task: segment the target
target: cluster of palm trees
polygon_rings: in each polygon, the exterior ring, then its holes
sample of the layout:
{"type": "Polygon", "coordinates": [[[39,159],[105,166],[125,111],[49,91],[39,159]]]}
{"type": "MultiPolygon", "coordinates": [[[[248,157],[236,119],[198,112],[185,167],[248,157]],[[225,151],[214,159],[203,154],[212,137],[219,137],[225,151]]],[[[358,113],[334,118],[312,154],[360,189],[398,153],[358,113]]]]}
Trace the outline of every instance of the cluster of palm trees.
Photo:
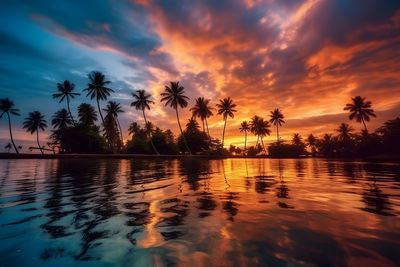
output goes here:
{"type": "MultiPolygon", "coordinates": [[[[120,143],[123,144],[123,134],[119,120],[118,115],[124,112],[120,103],[109,101],[105,108],[101,108],[100,101],[106,101],[114,90],[109,87],[110,81],[100,72],[94,71],[88,75],[88,84],[84,91],[91,100],[95,99],[97,106],[97,111],[100,116],[106,139],[111,140],[107,125],[115,126],[120,143]],[[102,111],[107,114],[104,118],[102,111]]],[[[263,137],[271,134],[270,123],[276,126],[277,145],[280,141],[279,134],[279,127],[285,123],[282,111],[277,108],[269,113],[270,119],[266,120],[259,116],[254,116],[250,122],[244,121],[240,124],[239,131],[245,133],[244,151],[246,151],[248,132],[252,133],[257,137],[256,148],[260,142],[265,153],[266,153],[263,137]]],[[[53,115],[51,123],[54,129],[62,129],[71,126],[76,126],[77,122],[72,115],[70,107],[71,99],[81,94],[75,91],[75,84],[67,80],[61,83],[57,83],[57,92],[51,95],[60,102],[66,102],[66,107],[58,111],[53,115]]],[[[185,94],[185,88],[178,82],[169,82],[159,100],[175,110],[178,126],[187,151],[191,155],[180,121],[179,110],[187,107],[189,99],[185,94]]],[[[130,105],[142,113],[145,124],[145,129],[155,154],[160,154],[152,141],[151,123],[147,119],[145,110],[151,110],[151,104],[155,104],[151,95],[144,90],[138,90],[132,94],[133,101],[130,105]]],[[[352,103],[346,105],[344,109],[350,111],[349,120],[355,119],[363,125],[367,131],[366,122],[370,121],[370,116],[375,117],[374,112],[371,108],[371,103],[358,95],[352,99],[352,103]]],[[[195,105],[189,110],[193,113],[187,125],[195,123],[197,118],[201,119],[203,131],[211,141],[207,119],[214,115],[210,104],[211,100],[200,97],[195,99],[195,105]]],[[[31,134],[36,133],[36,139],[39,151],[43,154],[43,149],[39,141],[39,130],[44,131],[47,126],[44,116],[38,111],[32,111],[25,119],[22,126],[31,134]]],[[[218,115],[222,115],[224,125],[222,133],[222,148],[224,145],[225,135],[228,117],[233,118],[236,112],[236,104],[228,97],[220,100],[216,105],[218,115]]],[[[14,107],[14,103],[9,99],[0,99],[0,118],[7,114],[11,142],[15,152],[19,153],[13,139],[10,115],[20,116],[19,110],[14,107]]],[[[87,103],[82,103],[78,108],[79,123],[83,123],[87,125],[93,125],[97,119],[97,115],[93,106],[87,103]]],[[[342,123],[343,139],[345,132],[352,130],[342,123]]],[[[309,143],[313,143],[314,136],[310,135],[309,143]]],[[[130,128],[134,127],[133,123],[130,128]]]]}

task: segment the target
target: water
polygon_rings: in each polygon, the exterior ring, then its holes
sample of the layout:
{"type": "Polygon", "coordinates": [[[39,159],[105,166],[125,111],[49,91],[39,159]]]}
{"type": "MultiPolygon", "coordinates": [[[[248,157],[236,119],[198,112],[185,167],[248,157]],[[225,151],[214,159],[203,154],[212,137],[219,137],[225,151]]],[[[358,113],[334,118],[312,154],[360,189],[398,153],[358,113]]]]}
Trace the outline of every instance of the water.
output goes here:
{"type": "Polygon", "coordinates": [[[400,262],[400,165],[333,161],[310,159],[236,159],[214,160],[197,159],[175,160],[96,160],[90,159],[64,160],[0,160],[0,266],[184,266],[294,266],[298,265],[313,266],[394,266],[400,262]]]}

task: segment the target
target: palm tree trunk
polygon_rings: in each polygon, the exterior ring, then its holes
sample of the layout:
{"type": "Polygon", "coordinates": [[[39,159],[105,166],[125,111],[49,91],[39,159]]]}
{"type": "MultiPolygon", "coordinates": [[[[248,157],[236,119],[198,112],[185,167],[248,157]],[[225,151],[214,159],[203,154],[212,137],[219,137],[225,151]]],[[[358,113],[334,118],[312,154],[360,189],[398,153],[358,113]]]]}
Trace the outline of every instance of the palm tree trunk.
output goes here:
{"type": "Polygon", "coordinates": [[[75,127],[76,125],[76,124],[72,115],[71,111],[70,111],[69,96],[67,96],[67,104],[68,112],[74,125],[75,127]]]}
{"type": "Polygon", "coordinates": [[[40,145],[39,140],[39,130],[35,131],[37,132],[37,142],[39,150],[40,150],[42,155],[44,154],[44,153],[40,145]]]}
{"type": "Polygon", "coordinates": [[[209,131],[207,119],[205,119],[207,131],[209,138],[211,139],[209,131]]]}
{"type": "Polygon", "coordinates": [[[279,135],[278,124],[276,125],[277,131],[277,143],[279,143],[279,135]]]}
{"type": "Polygon", "coordinates": [[[184,141],[186,147],[190,155],[192,154],[188,146],[185,135],[183,133],[180,122],[178,113],[178,109],[176,108],[175,107],[177,119],[179,128],[184,141]]]}
{"type": "Polygon", "coordinates": [[[263,148],[263,149],[265,153],[266,154],[267,154],[264,143],[263,142],[262,135],[261,137],[261,141],[263,148]]]}
{"type": "Polygon", "coordinates": [[[144,109],[142,109],[143,115],[145,122],[145,126],[147,130],[148,136],[153,149],[157,155],[161,155],[160,154],[156,148],[153,143],[151,134],[150,130],[148,126],[147,120],[145,114],[144,109]]]}
{"type": "Polygon", "coordinates": [[[247,132],[245,129],[245,139],[244,152],[246,155],[246,151],[247,137],[247,132]]]}
{"type": "Polygon", "coordinates": [[[205,133],[205,123],[203,118],[202,121],[203,133],[205,133]]]}
{"type": "Polygon", "coordinates": [[[222,143],[222,149],[224,146],[224,140],[226,125],[227,121],[227,117],[225,117],[225,121],[223,130],[222,143]]]}
{"type": "Polygon", "coordinates": [[[366,133],[367,132],[368,132],[366,125],[366,124],[363,117],[361,117],[363,125],[364,125],[366,133]]]}
{"type": "Polygon", "coordinates": [[[258,134],[256,143],[255,147],[257,148],[260,136],[258,134]]]}
{"type": "Polygon", "coordinates": [[[117,117],[115,117],[116,121],[117,122],[120,133],[121,137],[120,135],[121,139],[122,145],[124,144],[123,140],[123,136],[121,127],[119,121],[117,117]]]}
{"type": "Polygon", "coordinates": [[[96,98],[98,109],[103,125],[104,128],[104,124],[105,125],[103,116],[101,112],[99,101],[99,100],[100,99],[96,98]]]}
{"type": "Polygon", "coordinates": [[[19,153],[18,149],[17,149],[13,139],[12,133],[11,126],[10,116],[8,112],[6,112],[8,117],[9,130],[10,134],[10,138],[16,153],[16,154],[20,154],[19,153]]]}

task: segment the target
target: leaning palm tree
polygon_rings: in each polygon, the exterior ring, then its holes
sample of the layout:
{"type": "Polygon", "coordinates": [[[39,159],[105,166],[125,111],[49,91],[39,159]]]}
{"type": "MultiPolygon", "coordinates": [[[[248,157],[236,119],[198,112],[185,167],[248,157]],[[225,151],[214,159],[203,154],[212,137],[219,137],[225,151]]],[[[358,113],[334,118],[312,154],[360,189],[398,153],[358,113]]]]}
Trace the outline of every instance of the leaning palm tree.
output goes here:
{"type": "Polygon", "coordinates": [[[88,75],[89,80],[88,87],[83,91],[88,91],[87,95],[85,96],[90,96],[91,99],[96,98],[97,105],[98,109],[98,111],[102,120],[103,125],[104,123],[104,119],[101,110],[99,102],[101,100],[107,100],[107,99],[111,92],[115,92],[110,88],[106,87],[106,85],[111,83],[111,82],[105,79],[105,75],[100,72],[95,71],[89,74],[88,75]]]}
{"type": "Polygon", "coordinates": [[[122,131],[118,118],[118,113],[124,113],[124,111],[121,106],[120,103],[117,103],[113,101],[109,101],[105,109],[103,109],[107,114],[111,114],[114,118],[118,126],[120,133],[121,142],[123,142],[123,136],[122,131]]]}
{"type": "Polygon", "coordinates": [[[338,137],[340,141],[345,141],[350,140],[351,136],[351,132],[355,131],[354,130],[354,128],[350,126],[350,125],[346,123],[342,123],[336,130],[339,134],[338,137]]]}
{"type": "Polygon", "coordinates": [[[373,109],[371,109],[371,102],[369,101],[365,101],[365,98],[364,98],[360,96],[355,96],[357,97],[352,98],[352,103],[346,104],[344,110],[349,110],[350,112],[349,119],[352,120],[355,118],[357,122],[363,123],[366,132],[368,130],[367,129],[365,121],[369,122],[370,120],[370,116],[372,117],[376,117],[376,116],[373,109]]]}
{"type": "Polygon", "coordinates": [[[204,97],[200,97],[195,99],[195,106],[189,110],[193,112],[192,113],[193,117],[197,117],[201,119],[202,120],[203,128],[203,132],[205,132],[205,128],[207,128],[207,132],[208,136],[210,136],[208,127],[207,118],[211,117],[213,114],[212,109],[209,105],[210,99],[205,99],[204,97]]]}
{"type": "Polygon", "coordinates": [[[251,127],[253,131],[259,138],[263,147],[265,154],[267,153],[266,150],[263,140],[263,137],[267,135],[270,135],[271,132],[269,128],[270,127],[269,122],[260,117],[256,116],[255,117],[253,122],[252,120],[252,124],[251,127]]]}
{"type": "Polygon", "coordinates": [[[73,122],[67,110],[66,109],[62,109],[58,111],[53,115],[51,123],[55,129],[63,129],[71,125],[73,122]]]}
{"type": "Polygon", "coordinates": [[[94,107],[91,105],[87,103],[83,103],[79,105],[78,110],[79,122],[83,124],[83,125],[90,126],[94,125],[95,121],[97,121],[97,115],[94,107]]]}
{"type": "Polygon", "coordinates": [[[75,123],[74,119],[70,110],[70,97],[71,99],[78,95],[81,95],[78,93],[74,93],[73,91],[75,87],[75,84],[67,80],[66,80],[62,83],[57,83],[57,87],[58,93],[53,94],[53,98],[60,98],[59,103],[60,103],[66,99],[67,103],[67,107],[70,118],[74,124],[76,124],[75,123]]]}
{"type": "Polygon", "coordinates": [[[257,128],[259,124],[259,122],[261,119],[262,118],[256,115],[252,118],[252,119],[250,123],[250,132],[251,132],[258,137],[257,138],[256,144],[255,146],[257,147],[259,141],[259,137],[258,133],[257,128]]]}
{"type": "Polygon", "coordinates": [[[169,105],[170,107],[175,108],[178,125],[182,136],[187,150],[188,150],[189,154],[191,154],[191,152],[188,145],[185,137],[180,123],[178,111],[178,107],[183,108],[187,107],[189,98],[185,95],[185,91],[184,87],[180,85],[178,80],[178,82],[170,82],[170,86],[165,86],[165,90],[161,95],[161,102],[165,102],[165,106],[169,105]]]}
{"type": "Polygon", "coordinates": [[[238,111],[234,109],[236,106],[236,104],[234,104],[232,99],[229,97],[224,99],[219,101],[221,102],[217,104],[218,111],[217,114],[220,115],[222,114],[225,122],[224,123],[223,133],[222,140],[222,148],[224,145],[224,141],[226,125],[228,116],[232,118],[234,118],[234,112],[236,112],[238,111]]]}
{"type": "Polygon", "coordinates": [[[18,116],[20,116],[19,111],[19,109],[14,108],[14,102],[7,98],[4,99],[0,99],[0,113],[1,111],[0,119],[2,118],[4,114],[7,114],[9,129],[10,136],[11,142],[13,146],[16,153],[19,154],[19,152],[14,142],[12,133],[11,124],[10,114],[18,116]]]}
{"type": "Polygon", "coordinates": [[[278,131],[279,126],[282,126],[282,123],[285,123],[284,118],[284,116],[278,108],[274,109],[276,110],[270,112],[270,123],[272,123],[276,126],[277,136],[277,143],[279,143],[279,129],[278,131]]]}
{"type": "Polygon", "coordinates": [[[247,132],[250,131],[250,126],[247,121],[243,121],[240,126],[239,130],[241,131],[239,132],[244,132],[245,134],[245,140],[244,149],[244,153],[246,152],[247,136],[247,132]]]}
{"type": "Polygon", "coordinates": [[[136,110],[141,110],[143,114],[144,122],[145,120],[145,125],[150,142],[156,154],[160,154],[156,148],[153,143],[151,135],[149,128],[149,125],[147,121],[145,113],[145,109],[151,110],[150,109],[150,104],[154,104],[154,101],[150,100],[151,96],[152,95],[147,94],[144,90],[137,90],[136,93],[132,93],[134,100],[131,104],[131,106],[135,107],[136,110]]]}
{"type": "Polygon", "coordinates": [[[40,130],[44,131],[47,126],[46,122],[44,119],[44,115],[43,115],[38,111],[32,111],[34,112],[30,112],[28,117],[24,119],[23,125],[23,129],[24,127],[28,133],[29,131],[32,135],[35,131],[37,135],[37,141],[38,147],[41,152],[42,156],[44,154],[39,142],[39,130],[40,130]]]}

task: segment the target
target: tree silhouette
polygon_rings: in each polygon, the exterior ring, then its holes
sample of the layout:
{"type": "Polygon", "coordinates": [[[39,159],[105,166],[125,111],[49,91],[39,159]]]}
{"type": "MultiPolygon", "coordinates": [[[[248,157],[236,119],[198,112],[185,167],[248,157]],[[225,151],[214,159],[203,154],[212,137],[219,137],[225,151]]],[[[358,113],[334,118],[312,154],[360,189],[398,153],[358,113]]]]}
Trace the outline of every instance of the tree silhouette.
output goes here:
{"type": "Polygon", "coordinates": [[[79,105],[78,110],[79,122],[87,126],[91,126],[94,125],[95,121],[97,121],[97,115],[94,107],[91,105],[87,103],[83,103],[79,105]]]}
{"type": "Polygon", "coordinates": [[[117,103],[113,101],[109,101],[105,109],[103,109],[107,114],[111,114],[114,118],[118,126],[120,133],[121,142],[123,143],[123,136],[122,131],[118,118],[118,113],[124,113],[124,111],[122,108],[120,103],[117,103]]]}
{"type": "Polygon", "coordinates": [[[316,147],[317,143],[318,140],[311,134],[307,137],[307,143],[311,150],[313,155],[315,155],[316,151],[316,147]]]}
{"type": "Polygon", "coordinates": [[[207,120],[207,118],[211,117],[213,114],[212,109],[209,105],[210,99],[205,99],[204,97],[200,97],[195,99],[195,106],[189,110],[192,111],[193,117],[197,117],[201,119],[203,124],[203,132],[205,132],[205,125],[206,123],[207,133],[210,138],[207,120]]]}
{"type": "Polygon", "coordinates": [[[368,101],[365,102],[365,98],[364,98],[360,96],[355,96],[357,97],[352,98],[352,103],[346,104],[344,110],[349,110],[350,112],[349,119],[352,120],[355,118],[357,122],[362,122],[366,131],[367,131],[367,129],[365,121],[369,122],[370,120],[370,116],[375,117],[377,117],[376,116],[373,109],[371,109],[371,103],[372,102],[368,101]]]}
{"type": "Polygon", "coordinates": [[[270,116],[271,117],[270,122],[271,123],[276,126],[277,134],[277,143],[279,143],[279,129],[278,131],[279,126],[282,126],[282,123],[285,123],[284,118],[284,116],[278,108],[274,109],[276,110],[269,112],[271,113],[270,116]]]}
{"type": "Polygon", "coordinates": [[[10,150],[12,146],[11,143],[9,143],[5,146],[4,147],[7,151],[7,153],[10,153],[10,150]]]}
{"type": "Polygon", "coordinates": [[[34,112],[30,112],[28,117],[24,119],[23,125],[23,129],[24,127],[28,133],[29,131],[32,135],[35,131],[37,135],[37,141],[38,147],[41,152],[42,156],[44,154],[39,142],[39,130],[40,130],[44,131],[47,126],[46,122],[44,119],[44,115],[43,115],[38,111],[32,111],[34,112]]]}
{"type": "Polygon", "coordinates": [[[151,131],[150,133],[149,125],[147,121],[145,113],[145,109],[151,110],[150,109],[150,104],[154,104],[154,101],[150,100],[151,96],[152,95],[147,94],[144,90],[137,90],[136,93],[132,93],[134,100],[131,104],[131,106],[135,107],[136,110],[140,110],[142,111],[145,123],[145,128],[146,126],[148,137],[149,135],[150,142],[156,154],[160,154],[156,148],[153,143],[151,136],[151,131]]]}
{"type": "Polygon", "coordinates": [[[161,102],[165,102],[165,106],[169,106],[175,109],[178,125],[186,147],[190,155],[192,153],[191,152],[186,140],[185,136],[183,135],[183,131],[180,123],[178,111],[178,107],[184,108],[187,107],[189,98],[185,95],[185,91],[184,87],[179,84],[179,80],[178,82],[174,82],[170,81],[170,86],[165,86],[165,90],[161,95],[161,102]]]}
{"type": "Polygon", "coordinates": [[[77,93],[74,93],[73,91],[75,87],[75,84],[67,80],[66,80],[62,83],[57,83],[57,87],[58,93],[53,94],[53,98],[60,98],[59,103],[60,103],[66,99],[67,103],[67,107],[70,118],[74,124],[76,124],[75,123],[74,119],[70,110],[70,98],[74,98],[76,96],[81,94],[77,93]]]}
{"type": "Polygon", "coordinates": [[[270,135],[270,131],[271,132],[269,128],[270,126],[268,122],[262,118],[256,115],[256,116],[253,117],[250,126],[250,128],[253,133],[258,136],[256,147],[258,143],[259,138],[260,139],[263,147],[264,152],[267,153],[265,147],[263,140],[263,136],[270,135]]]}
{"type": "Polygon", "coordinates": [[[105,76],[101,72],[93,71],[92,73],[88,74],[89,81],[88,86],[84,91],[88,91],[87,95],[85,96],[90,96],[91,99],[97,98],[96,99],[98,110],[98,111],[102,120],[103,126],[104,124],[104,119],[101,110],[99,102],[101,100],[107,100],[108,96],[110,96],[110,92],[115,92],[110,88],[109,88],[105,86],[109,84],[112,82],[105,80],[105,76]]]}
{"type": "Polygon", "coordinates": [[[128,129],[128,133],[131,135],[135,136],[141,129],[138,123],[134,122],[132,122],[129,127],[128,129]]]}
{"type": "Polygon", "coordinates": [[[340,141],[347,141],[351,139],[351,132],[355,131],[354,130],[350,125],[346,123],[342,123],[336,130],[339,134],[338,137],[340,141]]]}
{"type": "Polygon", "coordinates": [[[234,113],[238,111],[234,109],[237,105],[233,103],[233,100],[229,97],[224,99],[219,101],[221,102],[217,104],[218,112],[217,114],[220,115],[222,114],[225,122],[224,123],[223,133],[222,140],[222,148],[224,145],[224,141],[226,125],[228,116],[232,118],[234,118],[234,113]]]}
{"type": "Polygon", "coordinates": [[[292,144],[297,146],[301,146],[303,144],[302,139],[302,138],[299,133],[295,133],[292,138],[292,144]]]}
{"type": "Polygon", "coordinates": [[[62,129],[67,127],[71,125],[73,122],[70,116],[70,115],[66,109],[62,109],[58,111],[53,115],[51,123],[54,128],[58,129],[62,129]]]}
{"type": "Polygon", "coordinates": [[[247,136],[247,132],[250,131],[250,126],[247,121],[243,121],[240,126],[239,130],[240,132],[244,132],[245,134],[245,140],[244,149],[244,153],[246,153],[247,136]]]}
{"type": "Polygon", "coordinates": [[[19,111],[19,109],[14,108],[14,102],[7,98],[3,99],[0,99],[0,110],[1,112],[0,119],[2,118],[4,114],[7,114],[9,129],[10,136],[11,142],[13,146],[16,153],[17,154],[19,154],[19,152],[14,142],[12,132],[11,123],[10,114],[18,116],[20,116],[19,111]]]}

